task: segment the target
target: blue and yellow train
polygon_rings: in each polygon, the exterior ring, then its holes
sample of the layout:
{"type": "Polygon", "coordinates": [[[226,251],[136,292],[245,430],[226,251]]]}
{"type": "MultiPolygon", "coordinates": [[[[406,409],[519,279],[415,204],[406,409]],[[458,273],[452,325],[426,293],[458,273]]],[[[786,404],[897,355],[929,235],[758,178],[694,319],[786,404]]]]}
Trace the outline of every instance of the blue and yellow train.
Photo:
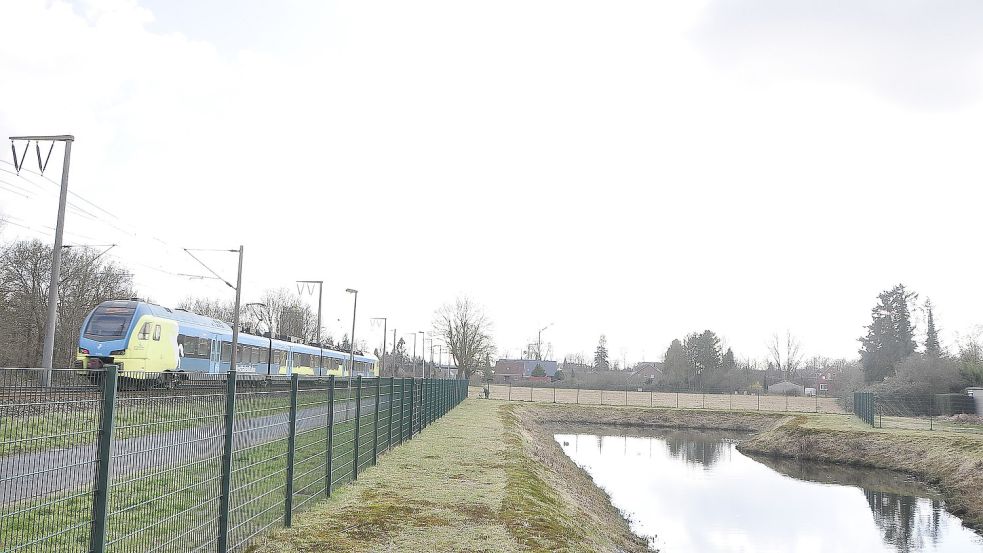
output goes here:
{"type": "MultiPolygon", "coordinates": [[[[81,329],[76,364],[78,368],[97,369],[109,364],[116,365],[129,378],[157,378],[172,382],[174,376],[223,373],[230,369],[232,346],[232,327],[224,322],[178,309],[172,309],[137,300],[115,300],[101,303],[86,318],[81,329]]],[[[353,368],[349,353],[263,336],[239,333],[236,360],[236,374],[260,379],[271,375],[364,376],[378,376],[378,359],[374,356],[355,353],[353,368]]]]}

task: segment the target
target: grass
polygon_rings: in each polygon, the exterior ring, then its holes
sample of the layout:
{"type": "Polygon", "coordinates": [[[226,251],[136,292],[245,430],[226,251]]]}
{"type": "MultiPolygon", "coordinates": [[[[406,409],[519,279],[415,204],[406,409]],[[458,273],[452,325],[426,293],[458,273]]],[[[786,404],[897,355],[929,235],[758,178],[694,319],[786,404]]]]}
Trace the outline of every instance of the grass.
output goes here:
{"type": "Polygon", "coordinates": [[[437,551],[484,552],[541,551],[644,551],[628,530],[626,523],[585,475],[574,484],[558,481],[554,465],[563,462],[566,470],[579,471],[561,452],[550,437],[534,436],[514,411],[520,406],[487,401],[468,401],[424,431],[421,438],[393,451],[377,466],[368,470],[360,480],[297,518],[292,528],[278,531],[254,548],[262,553],[327,552],[437,551]],[[605,499],[587,511],[573,497],[583,493],[605,499]],[[621,524],[613,529],[602,522],[602,513],[621,524]],[[542,445],[553,447],[540,452],[542,445]]]}
{"type": "MultiPolygon", "coordinates": [[[[214,543],[220,491],[220,459],[217,455],[178,466],[157,468],[143,473],[125,475],[112,484],[109,501],[108,541],[115,547],[130,550],[190,550],[199,545],[214,543]]],[[[239,448],[233,457],[232,543],[246,540],[268,528],[282,523],[285,501],[287,440],[283,438],[256,446],[239,448]]],[[[84,549],[88,541],[88,524],[91,519],[92,493],[71,493],[4,506],[0,512],[0,550],[37,551],[84,549]]],[[[325,429],[318,428],[297,433],[294,482],[294,504],[312,504],[311,495],[324,495],[325,429]]],[[[352,463],[354,420],[335,425],[332,479],[338,487],[348,481],[352,463]]],[[[371,463],[373,416],[363,415],[359,450],[363,468],[371,463]]],[[[388,410],[380,411],[380,452],[388,438],[388,410]]],[[[398,419],[394,428],[394,442],[398,443],[398,419]]]]}

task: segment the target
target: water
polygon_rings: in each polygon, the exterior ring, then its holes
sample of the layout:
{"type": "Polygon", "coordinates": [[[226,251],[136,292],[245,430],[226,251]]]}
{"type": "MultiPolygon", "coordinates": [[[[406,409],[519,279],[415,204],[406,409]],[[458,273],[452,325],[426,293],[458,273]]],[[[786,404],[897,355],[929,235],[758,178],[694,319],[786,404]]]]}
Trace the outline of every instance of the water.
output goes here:
{"type": "Polygon", "coordinates": [[[740,436],[732,433],[681,431],[656,431],[634,436],[579,434],[557,434],[555,438],[569,457],[591,474],[597,484],[611,495],[613,504],[627,514],[634,532],[649,539],[651,545],[667,553],[716,553],[937,552],[954,553],[983,552],[983,538],[962,526],[959,519],[946,511],[938,494],[898,473],[833,465],[748,457],[735,449],[740,436]]]}

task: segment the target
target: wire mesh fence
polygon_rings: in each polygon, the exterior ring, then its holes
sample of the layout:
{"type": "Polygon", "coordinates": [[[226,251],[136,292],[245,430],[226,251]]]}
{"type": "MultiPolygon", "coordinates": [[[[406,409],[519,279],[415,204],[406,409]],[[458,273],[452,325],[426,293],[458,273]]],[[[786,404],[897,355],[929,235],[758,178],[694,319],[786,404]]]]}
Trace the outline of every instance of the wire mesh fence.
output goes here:
{"type": "Polygon", "coordinates": [[[983,433],[983,418],[980,413],[983,408],[983,398],[961,393],[935,394],[923,392],[900,391],[892,393],[858,392],[854,394],[850,410],[862,420],[873,427],[920,430],[978,433],[983,433]]]}
{"type": "Polygon", "coordinates": [[[624,388],[619,390],[603,389],[594,389],[548,385],[529,386],[523,385],[489,385],[485,386],[471,386],[468,391],[471,397],[484,398],[486,392],[489,399],[515,401],[649,407],[797,412],[832,413],[842,414],[850,412],[839,398],[822,395],[807,395],[754,393],[719,393],[691,389],[667,390],[624,388]]]}
{"type": "Polygon", "coordinates": [[[179,380],[116,371],[113,367],[97,371],[52,371],[50,385],[43,387],[40,369],[0,369],[0,551],[20,552],[103,551],[135,552],[194,551],[244,551],[255,537],[273,527],[291,524],[293,514],[331,493],[377,462],[379,455],[409,439],[467,397],[466,382],[453,380],[276,376],[262,379],[238,378],[234,372],[179,380]]]}

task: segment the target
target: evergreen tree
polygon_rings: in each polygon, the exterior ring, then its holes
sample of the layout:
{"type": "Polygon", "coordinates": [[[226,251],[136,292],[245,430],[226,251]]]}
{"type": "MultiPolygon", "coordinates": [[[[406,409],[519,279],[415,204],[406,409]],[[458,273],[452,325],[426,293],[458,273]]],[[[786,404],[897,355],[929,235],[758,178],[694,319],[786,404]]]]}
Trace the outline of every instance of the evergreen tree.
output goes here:
{"type": "Polygon", "coordinates": [[[925,354],[934,358],[940,358],[942,354],[941,346],[938,337],[938,331],[935,325],[931,300],[927,299],[925,303],[927,314],[927,326],[925,344],[925,354]]]}
{"type": "Polygon", "coordinates": [[[594,363],[595,369],[600,370],[606,370],[609,368],[608,355],[606,344],[606,336],[601,334],[595,354],[594,363]]]}
{"type": "Polygon", "coordinates": [[[664,358],[664,372],[667,383],[671,386],[679,388],[683,388],[688,387],[695,372],[683,343],[679,339],[674,339],[667,351],[664,358]]]}
{"type": "Polygon", "coordinates": [[[881,382],[885,377],[893,375],[897,364],[915,351],[914,327],[911,321],[909,305],[917,299],[917,294],[906,289],[902,283],[878,295],[878,303],[871,311],[872,320],[865,337],[859,338],[862,345],[860,352],[866,382],[881,382]]]}
{"type": "Polygon", "coordinates": [[[685,345],[690,361],[696,372],[701,377],[701,381],[712,373],[716,373],[721,367],[722,361],[722,355],[720,349],[720,338],[714,333],[708,329],[703,332],[690,334],[686,339],[685,345]]]}
{"type": "Polygon", "coordinates": [[[736,362],[732,348],[728,348],[726,352],[724,353],[721,364],[723,371],[727,372],[732,370],[736,368],[736,362]]]}

